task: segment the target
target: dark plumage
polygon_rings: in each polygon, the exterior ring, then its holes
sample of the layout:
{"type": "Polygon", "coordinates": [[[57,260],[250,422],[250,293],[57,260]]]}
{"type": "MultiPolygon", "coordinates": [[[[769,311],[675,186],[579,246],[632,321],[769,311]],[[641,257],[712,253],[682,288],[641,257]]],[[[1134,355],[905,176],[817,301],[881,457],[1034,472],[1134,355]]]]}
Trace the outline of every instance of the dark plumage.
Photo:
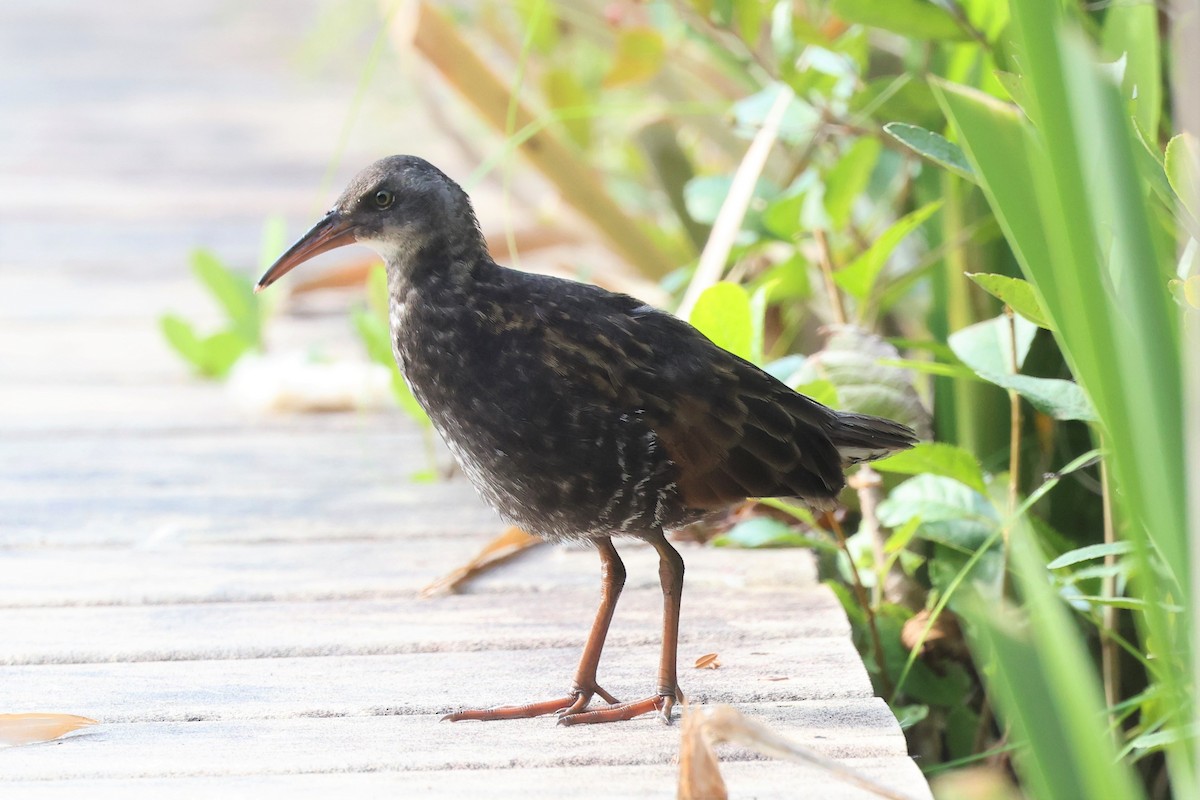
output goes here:
{"type": "Polygon", "coordinates": [[[544,703],[451,715],[451,719],[491,719],[559,712],[566,723],[622,719],[656,709],[667,718],[676,695],[675,654],[683,563],[661,533],[748,497],[793,496],[826,507],[844,486],[843,467],[913,445],[909,428],[881,418],[837,412],[798,394],[753,365],[717,347],[687,323],[630,297],[589,285],[503,268],[490,258],[466,193],[435,167],[413,156],[394,156],[375,163],[358,175],[324,218],[273,265],[259,282],[259,289],[319,252],[356,241],[375,248],[387,262],[394,353],[413,391],[475,487],[506,519],[547,539],[586,539],[596,542],[605,571],[603,599],[571,695],[544,703]],[[596,666],[625,572],[609,538],[618,534],[647,539],[660,552],[665,601],[663,659],[656,696],[621,705],[596,684],[596,666]],[[594,693],[615,704],[598,711],[584,711],[594,693]]]}

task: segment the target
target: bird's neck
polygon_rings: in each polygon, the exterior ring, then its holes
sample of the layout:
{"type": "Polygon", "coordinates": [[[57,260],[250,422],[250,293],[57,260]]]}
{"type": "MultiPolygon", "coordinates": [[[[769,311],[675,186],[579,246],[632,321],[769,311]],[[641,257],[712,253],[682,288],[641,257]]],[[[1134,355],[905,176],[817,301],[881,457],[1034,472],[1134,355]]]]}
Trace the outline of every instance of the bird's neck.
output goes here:
{"type": "Polygon", "coordinates": [[[379,248],[387,268],[389,293],[392,306],[392,323],[394,328],[402,326],[413,304],[466,311],[477,286],[499,268],[492,260],[482,236],[476,230],[476,236],[448,236],[442,233],[379,248]]]}

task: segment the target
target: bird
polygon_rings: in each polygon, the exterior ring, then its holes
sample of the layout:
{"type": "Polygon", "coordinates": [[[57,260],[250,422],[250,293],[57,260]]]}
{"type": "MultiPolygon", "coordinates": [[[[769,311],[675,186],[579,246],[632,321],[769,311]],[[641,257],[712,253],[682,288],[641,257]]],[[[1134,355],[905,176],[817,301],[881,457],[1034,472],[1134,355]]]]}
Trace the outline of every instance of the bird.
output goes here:
{"type": "Polygon", "coordinates": [[[362,169],[319,221],[268,268],[254,289],[259,292],[298,265],[323,252],[356,242],[374,249],[385,261],[393,354],[414,395],[475,489],[506,520],[551,542],[589,542],[599,552],[602,579],[600,603],[569,691],[564,696],[522,705],[462,710],[446,715],[448,721],[513,719],[555,714],[563,725],[621,721],[652,712],[669,724],[675,703],[683,699],[676,674],[684,562],[664,533],[714,514],[748,498],[791,497],[817,508],[831,508],[845,483],[844,468],[911,447],[917,441],[911,428],[883,418],[834,410],[798,393],[753,364],[721,348],[684,320],[630,296],[585,283],[503,267],[492,259],[467,192],[440,170],[421,157],[395,154],[362,169]],[[621,702],[598,683],[598,663],[627,573],[612,539],[623,537],[645,540],[657,552],[663,599],[662,646],[655,692],[640,700],[621,702]],[[591,706],[597,696],[608,705],[591,706]]]}

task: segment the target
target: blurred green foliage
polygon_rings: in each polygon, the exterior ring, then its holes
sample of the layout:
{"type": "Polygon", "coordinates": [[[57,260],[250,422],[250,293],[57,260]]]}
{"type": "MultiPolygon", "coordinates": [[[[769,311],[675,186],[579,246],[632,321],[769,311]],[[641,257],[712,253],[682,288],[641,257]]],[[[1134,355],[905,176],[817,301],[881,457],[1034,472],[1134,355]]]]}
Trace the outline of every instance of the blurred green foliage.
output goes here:
{"type": "MultiPolygon", "coordinates": [[[[1176,263],[1174,247],[1195,234],[1195,139],[1172,136],[1163,65],[1170,55],[1154,4],[1026,0],[703,0],[610,4],[529,0],[516,5],[488,1],[456,18],[466,40],[521,64],[508,90],[537,115],[533,126],[560,141],[601,178],[604,189],[673,262],[664,287],[685,299],[685,315],[714,341],[832,405],[902,418],[936,439],[856,477],[842,546],[836,522],[774,500],[775,516],[744,520],[716,540],[723,546],[815,545],[831,585],[843,600],[871,675],[902,719],[914,750],[930,773],[978,762],[1012,763],[1023,792],[1035,797],[1139,796],[1164,773],[1180,787],[1195,785],[1189,738],[1194,731],[1182,417],[1180,319],[1200,292],[1190,259],[1176,263]],[[707,236],[733,224],[733,237],[707,236]]],[[[505,152],[526,148],[529,134],[505,139],[505,152]]],[[[534,161],[553,181],[555,165],[534,161]]]]}

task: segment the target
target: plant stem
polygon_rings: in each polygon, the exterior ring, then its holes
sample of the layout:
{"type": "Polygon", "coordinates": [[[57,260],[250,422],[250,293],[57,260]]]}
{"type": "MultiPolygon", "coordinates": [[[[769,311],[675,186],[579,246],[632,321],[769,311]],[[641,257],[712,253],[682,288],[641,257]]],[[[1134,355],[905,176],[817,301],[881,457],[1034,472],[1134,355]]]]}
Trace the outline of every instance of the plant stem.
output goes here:
{"type": "MultiPolygon", "coordinates": [[[[1113,724],[1113,737],[1119,737],[1119,727],[1112,711],[1120,700],[1120,666],[1118,644],[1111,634],[1116,631],[1118,610],[1114,605],[1106,604],[1102,610],[1101,664],[1105,698],[1113,724]]],[[[1109,545],[1116,541],[1109,479],[1106,458],[1102,458],[1100,462],[1104,532],[1104,542],[1109,545]]],[[[1117,591],[1117,575],[1111,571],[1103,577],[1101,593],[1104,598],[1115,598],[1117,591]]],[[[1105,556],[1103,564],[1111,570],[1116,564],[1116,554],[1110,553],[1105,556]]]]}
{"type": "Polygon", "coordinates": [[[818,261],[829,300],[831,312],[836,322],[843,325],[847,323],[847,315],[839,292],[833,276],[833,269],[828,241],[824,229],[816,228],[813,233],[818,249],[818,261]]]}
{"type": "Polygon", "coordinates": [[[839,544],[848,561],[852,577],[852,583],[856,598],[866,614],[876,661],[879,669],[881,696],[893,697],[893,688],[887,672],[887,666],[881,637],[879,632],[874,608],[869,601],[866,590],[852,555],[849,550],[846,537],[834,513],[830,512],[824,515],[826,520],[838,539],[839,544]]]}
{"type": "MultiPolygon", "coordinates": [[[[1021,424],[1022,420],[1020,395],[1011,388],[1008,392],[1010,403],[1010,445],[1008,499],[1008,512],[1010,516],[1014,514],[1019,498],[1021,438],[1021,424]]],[[[1010,372],[1015,375],[1019,370],[1017,359],[1017,345],[1015,315],[1011,307],[1006,305],[1004,311],[1009,324],[1010,346],[1010,372]]],[[[1006,550],[1008,545],[1008,526],[1005,530],[1005,544],[1006,550]]]]}

